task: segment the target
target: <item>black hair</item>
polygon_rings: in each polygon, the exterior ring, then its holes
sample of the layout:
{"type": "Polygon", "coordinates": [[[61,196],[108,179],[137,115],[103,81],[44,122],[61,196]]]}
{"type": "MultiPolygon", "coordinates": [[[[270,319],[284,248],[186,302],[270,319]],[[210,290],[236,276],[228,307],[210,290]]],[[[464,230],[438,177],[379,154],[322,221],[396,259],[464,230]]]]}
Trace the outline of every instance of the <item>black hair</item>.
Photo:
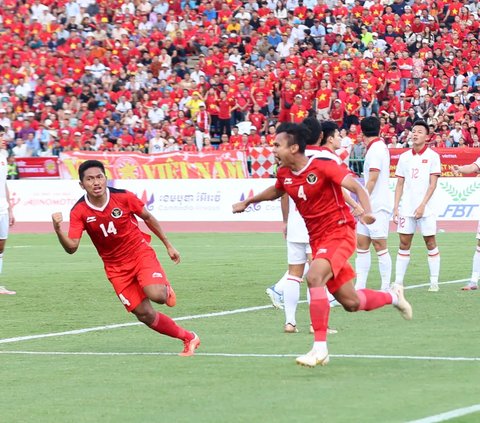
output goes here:
{"type": "Polygon", "coordinates": [[[306,141],[306,145],[315,145],[318,141],[322,133],[322,124],[315,117],[311,116],[308,116],[310,117],[305,118],[302,123],[304,125],[308,128],[310,132],[310,136],[309,137],[306,141]]]}
{"type": "Polygon", "coordinates": [[[0,126],[0,132],[3,133],[5,132],[5,128],[1,125],[0,126]]]}
{"type": "Polygon", "coordinates": [[[281,133],[286,133],[289,139],[287,144],[290,146],[296,144],[299,146],[299,153],[305,153],[306,143],[307,139],[311,138],[310,130],[306,125],[302,124],[292,123],[288,122],[284,122],[277,127],[276,132],[277,135],[281,133]]]}
{"type": "Polygon", "coordinates": [[[323,121],[322,124],[323,135],[320,144],[322,146],[326,144],[329,137],[333,137],[335,135],[335,131],[339,130],[339,128],[337,124],[333,121],[323,121]]]}
{"type": "Polygon", "coordinates": [[[423,120],[418,120],[414,122],[412,126],[412,130],[415,126],[420,126],[425,128],[428,136],[430,133],[430,129],[428,123],[423,120]]]}
{"type": "Polygon", "coordinates": [[[97,160],[87,160],[80,165],[78,170],[79,176],[80,181],[82,181],[85,173],[88,169],[96,167],[96,168],[100,168],[103,174],[105,175],[106,173],[105,168],[103,163],[97,160]]]}
{"type": "Polygon", "coordinates": [[[376,137],[379,135],[380,131],[380,122],[379,118],[374,116],[370,116],[363,119],[362,120],[360,126],[361,124],[361,129],[363,134],[367,137],[376,137]]]}

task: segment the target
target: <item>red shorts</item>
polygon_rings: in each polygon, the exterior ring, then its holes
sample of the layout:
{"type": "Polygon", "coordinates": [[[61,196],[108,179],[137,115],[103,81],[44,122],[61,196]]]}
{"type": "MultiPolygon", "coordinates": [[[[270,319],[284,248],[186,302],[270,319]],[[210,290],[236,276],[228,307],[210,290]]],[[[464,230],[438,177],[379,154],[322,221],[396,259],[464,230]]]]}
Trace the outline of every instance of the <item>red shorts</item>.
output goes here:
{"type": "Polygon", "coordinates": [[[109,265],[105,264],[105,269],[107,276],[120,300],[129,312],[133,310],[147,297],[143,290],[144,286],[159,284],[169,286],[170,284],[162,267],[156,256],[155,251],[151,248],[146,248],[132,261],[122,263],[119,265],[109,265]]]}
{"type": "Polygon", "coordinates": [[[312,254],[313,259],[323,258],[329,261],[334,276],[327,283],[328,290],[333,294],[343,285],[353,279],[356,275],[354,270],[349,262],[350,257],[354,254],[356,247],[356,232],[351,226],[344,225],[311,242],[312,254]]]}

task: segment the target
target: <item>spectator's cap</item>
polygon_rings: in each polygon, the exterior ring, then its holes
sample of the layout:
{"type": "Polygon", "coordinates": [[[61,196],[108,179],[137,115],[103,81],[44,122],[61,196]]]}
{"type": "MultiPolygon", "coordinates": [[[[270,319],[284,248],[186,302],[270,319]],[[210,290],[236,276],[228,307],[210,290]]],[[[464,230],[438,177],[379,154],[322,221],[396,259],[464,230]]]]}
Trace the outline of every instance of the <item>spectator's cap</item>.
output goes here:
{"type": "Polygon", "coordinates": [[[378,37],[378,33],[377,32],[373,32],[372,35],[374,37],[378,37]]]}
{"type": "Polygon", "coordinates": [[[290,76],[291,75],[295,75],[296,73],[296,71],[292,69],[292,70],[289,71],[290,76]]]}
{"type": "Polygon", "coordinates": [[[373,70],[369,68],[368,67],[365,71],[368,73],[373,73],[373,70]]]}
{"type": "Polygon", "coordinates": [[[448,127],[448,123],[444,122],[441,124],[441,127],[445,126],[448,127]]]}
{"type": "Polygon", "coordinates": [[[161,67],[164,67],[168,68],[168,64],[164,63],[162,63],[161,67]]]}
{"type": "Polygon", "coordinates": [[[198,91],[194,91],[192,94],[192,96],[200,96],[200,93],[198,91]]]}
{"type": "Polygon", "coordinates": [[[45,127],[46,126],[50,126],[52,124],[52,120],[48,119],[47,118],[44,122],[45,127]]]}
{"type": "Polygon", "coordinates": [[[227,34],[223,34],[222,37],[223,38],[228,38],[228,35],[227,34]]]}
{"type": "Polygon", "coordinates": [[[334,102],[337,102],[342,103],[342,100],[337,98],[337,100],[336,98],[334,102]]]}
{"type": "Polygon", "coordinates": [[[67,114],[71,114],[72,113],[71,110],[65,110],[64,113],[67,114]]]}
{"type": "Polygon", "coordinates": [[[69,131],[65,129],[60,132],[67,134],[69,133],[69,131]]]}
{"type": "Polygon", "coordinates": [[[25,115],[28,117],[33,117],[36,115],[32,112],[29,112],[25,115]]]}
{"type": "Polygon", "coordinates": [[[199,107],[206,107],[205,103],[204,102],[200,102],[199,105],[199,107]]]}
{"type": "Polygon", "coordinates": [[[321,64],[323,65],[327,64],[328,66],[329,62],[326,60],[322,60],[321,64]]]}
{"type": "Polygon", "coordinates": [[[363,84],[368,84],[368,80],[365,79],[360,82],[363,84]]]}
{"type": "Polygon", "coordinates": [[[230,38],[234,38],[237,37],[237,34],[233,32],[231,33],[230,34],[230,38]]]}
{"type": "Polygon", "coordinates": [[[421,82],[428,82],[428,79],[427,78],[423,78],[422,80],[421,78],[421,82]]]}
{"type": "Polygon", "coordinates": [[[404,7],[404,10],[411,10],[411,6],[407,5],[404,7]]]}
{"type": "Polygon", "coordinates": [[[405,97],[406,95],[406,94],[402,92],[400,95],[401,97],[405,97]]]}
{"type": "Polygon", "coordinates": [[[324,76],[328,76],[326,75],[330,76],[330,73],[326,72],[322,75],[324,76]]]}
{"type": "Polygon", "coordinates": [[[84,128],[85,130],[89,130],[92,128],[88,125],[85,125],[84,128]]]}
{"type": "Polygon", "coordinates": [[[297,94],[296,93],[295,98],[298,98],[303,99],[303,96],[301,94],[297,94]]]}
{"type": "Polygon", "coordinates": [[[313,73],[313,70],[311,68],[307,68],[306,71],[307,72],[313,73]]]}
{"type": "Polygon", "coordinates": [[[256,127],[252,125],[250,128],[250,131],[257,131],[257,128],[256,127]]]}
{"type": "Polygon", "coordinates": [[[422,39],[422,43],[427,43],[428,45],[429,41],[428,39],[427,39],[422,39]]]}
{"type": "Polygon", "coordinates": [[[432,16],[429,16],[428,19],[429,21],[433,21],[436,19],[432,16]]]}
{"type": "Polygon", "coordinates": [[[4,108],[0,108],[0,113],[6,113],[6,110],[4,108]]]}
{"type": "Polygon", "coordinates": [[[234,75],[229,75],[227,79],[230,81],[235,81],[235,79],[236,79],[234,75]]]}
{"type": "Polygon", "coordinates": [[[153,104],[157,105],[158,103],[158,101],[157,100],[153,100],[152,103],[153,104]]]}
{"type": "Polygon", "coordinates": [[[45,106],[52,106],[53,104],[49,101],[45,103],[45,106]]]}
{"type": "Polygon", "coordinates": [[[76,136],[81,136],[82,135],[80,131],[79,133],[78,131],[73,134],[76,136]]]}

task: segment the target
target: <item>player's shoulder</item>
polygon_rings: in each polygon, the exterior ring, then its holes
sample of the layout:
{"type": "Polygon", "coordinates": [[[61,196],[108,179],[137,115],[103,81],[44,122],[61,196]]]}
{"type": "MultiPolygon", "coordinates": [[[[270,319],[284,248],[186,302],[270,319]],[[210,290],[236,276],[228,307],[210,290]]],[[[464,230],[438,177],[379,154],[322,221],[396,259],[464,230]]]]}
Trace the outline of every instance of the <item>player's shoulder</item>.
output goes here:
{"type": "Polygon", "coordinates": [[[429,147],[427,147],[426,151],[429,155],[433,157],[437,157],[440,158],[440,154],[436,151],[433,149],[429,147]]]}
{"type": "Polygon", "coordinates": [[[108,191],[109,190],[111,195],[120,195],[129,193],[130,192],[124,189],[121,189],[112,187],[108,187],[108,191]]]}
{"type": "Polygon", "coordinates": [[[79,198],[72,208],[71,211],[76,211],[81,209],[86,206],[85,196],[81,196],[83,197],[79,198]]]}

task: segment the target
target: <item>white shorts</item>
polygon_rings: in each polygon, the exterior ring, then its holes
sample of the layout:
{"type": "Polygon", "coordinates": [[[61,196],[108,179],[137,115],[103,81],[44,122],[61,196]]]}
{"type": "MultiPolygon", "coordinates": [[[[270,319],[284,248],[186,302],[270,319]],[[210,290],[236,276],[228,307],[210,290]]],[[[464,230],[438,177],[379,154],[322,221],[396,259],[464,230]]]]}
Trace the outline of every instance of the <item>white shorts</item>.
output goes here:
{"type": "Polygon", "coordinates": [[[5,240],[8,238],[9,228],[9,215],[7,214],[0,214],[0,240],[5,240]]]}
{"type": "Polygon", "coordinates": [[[309,243],[305,243],[291,242],[287,241],[287,257],[289,265],[294,265],[307,263],[308,259],[307,255],[312,253],[312,251],[309,243]]]}
{"type": "Polygon", "coordinates": [[[369,225],[365,225],[359,221],[357,223],[357,234],[363,235],[368,237],[371,239],[386,239],[388,238],[391,213],[384,210],[381,210],[373,214],[377,220],[373,224],[369,225]]]}
{"type": "Polygon", "coordinates": [[[414,234],[417,227],[418,227],[422,236],[429,236],[436,235],[437,230],[436,221],[436,216],[432,215],[431,216],[423,217],[419,219],[415,219],[414,217],[409,217],[399,216],[398,220],[397,229],[397,233],[404,234],[414,234]]]}

